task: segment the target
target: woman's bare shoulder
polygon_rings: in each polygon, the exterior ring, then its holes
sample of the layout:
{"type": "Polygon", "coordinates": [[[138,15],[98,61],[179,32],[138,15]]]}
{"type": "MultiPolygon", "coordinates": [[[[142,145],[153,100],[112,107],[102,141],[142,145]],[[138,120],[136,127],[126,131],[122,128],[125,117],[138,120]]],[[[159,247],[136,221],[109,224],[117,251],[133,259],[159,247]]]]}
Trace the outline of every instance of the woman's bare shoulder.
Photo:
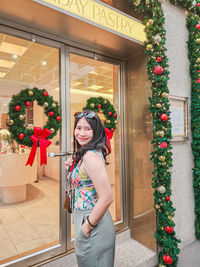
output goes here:
{"type": "Polygon", "coordinates": [[[98,163],[103,162],[102,158],[98,152],[93,150],[90,150],[88,151],[84,154],[83,159],[87,164],[90,163],[88,164],[93,164],[95,161],[95,163],[100,162],[98,163]]]}

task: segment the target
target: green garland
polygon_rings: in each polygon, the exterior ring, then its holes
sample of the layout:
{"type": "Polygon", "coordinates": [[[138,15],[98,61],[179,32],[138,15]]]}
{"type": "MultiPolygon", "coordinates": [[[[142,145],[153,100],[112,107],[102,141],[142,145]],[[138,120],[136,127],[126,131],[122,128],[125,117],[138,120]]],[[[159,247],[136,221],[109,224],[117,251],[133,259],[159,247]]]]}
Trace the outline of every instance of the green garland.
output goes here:
{"type": "Polygon", "coordinates": [[[194,158],[193,179],[194,179],[193,184],[194,189],[195,205],[195,211],[196,215],[195,222],[195,234],[197,239],[200,239],[200,24],[199,26],[200,16],[192,14],[187,17],[187,26],[189,31],[189,35],[188,48],[189,52],[188,54],[190,62],[191,87],[191,119],[192,141],[192,150],[194,158]]]}
{"type": "Polygon", "coordinates": [[[170,199],[171,191],[171,173],[170,168],[172,167],[171,138],[171,127],[169,106],[167,82],[169,78],[168,66],[167,61],[165,44],[166,38],[166,32],[164,28],[164,24],[165,18],[161,6],[160,1],[156,0],[142,0],[132,0],[135,10],[144,12],[148,15],[143,22],[146,26],[145,30],[147,39],[144,43],[144,50],[147,60],[147,69],[150,80],[152,84],[152,98],[149,99],[150,103],[149,109],[150,109],[153,115],[153,120],[154,126],[152,143],[154,146],[154,150],[151,154],[151,160],[153,160],[155,167],[153,173],[152,186],[155,190],[154,195],[154,199],[157,218],[157,228],[155,233],[155,237],[159,246],[159,264],[170,266],[177,266],[179,250],[178,243],[181,241],[176,238],[174,230],[175,223],[174,223],[173,218],[175,210],[170,199]]]}
{"type": "Polygon", "coordinates": [[[26,108],[30,107],[34,100],[37,100],[38,105],[43,106],[45,113],[48,118],[48,120],[43,128],[47,128],[51,131],[51,135],[46,138],[51,140],[56,134],[58,130],[61,126],[61,122],[60,111],[58,103],[53,101],[53,97],[49,96],[45,89],[40,90],[37,88],[30,89],[28,88],[23,90],[18,94],[13,96],[9,104],[9,110],[8,114],[9,118],[7,124],[11,133],[13,138],[17,141],[17,143],[25,145],[32,148],[32,142],[29,136],[33,135],[34,131],[33,129],[29,129],[25,127],[25,118],[26,108]]]}
{"type": "Polygon", "coordinates": [[[113,133],[116,128],[117,120],[117,115],[116,111],[113,106],[108,99],[106,99],[102,97],[92,97],[88,99],[86,105],[83,109],[84,110],[94,110],[92,111],[103,113],[106,119],[105,119],[104,123],[104,127],[105,127],[112,131],[113,133]]]}

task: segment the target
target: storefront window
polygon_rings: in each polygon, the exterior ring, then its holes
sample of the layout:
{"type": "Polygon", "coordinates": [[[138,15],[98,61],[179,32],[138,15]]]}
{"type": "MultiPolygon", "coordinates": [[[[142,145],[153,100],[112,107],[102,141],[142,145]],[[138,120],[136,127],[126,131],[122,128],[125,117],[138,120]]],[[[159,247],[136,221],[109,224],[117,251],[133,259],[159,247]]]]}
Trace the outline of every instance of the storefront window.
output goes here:
{"type": "MultiPolygon", "coordinates": [[[[30,152],[30,148],[23,145],[19,145],[12,137],[8,129],[6,122],[8,118],[8,106],[12,96],[17,94],[23,89],[36,87],[40,89],[45,88],[50,95],[53,96],[54,100],[59,102],[59,50],[54,48],[18,38],[4,34],[0,34],[0,249],[0,264],[7,261],[31,254],[59,243],[59,179],[60,175],[59,166],[59,159],[48,159],[47,165],[40,166],[40,159],[38,154],[32,167],[25,166],[30,152]]],[[[34,126],[43,127],[47,119],[42,107],[39,106],[35,100],[31,107],[26,112],[26,127],[33,128],[34,126]]],[[[59,152],[59,133],[57,133],[48,149],[49,152],[59,152]]]]}
{"type": "MultiPolygon", "coordinates": [[[[86,104],[87,100],[92,97],[103,97],[111,102],[114,106],[119,115],[118,96],[118,76],[119,66],[96,60],[73,54],[70,54],[70,72],[71,114],[71,143],[73,140],[73,134],[74,112],[81,111],[86,104]]],[[[107,168],[108,173],[113,193],[114,200],[110,207],[110,211],[115,223],[121,220],[120,193],[120,172],[119,165],[120,167],[119,156],[119,129],[118,125],[111,141],[112,153],[109,155],[108,160],[110,163],[107,168]]],[[[103,114],[99,112],[99,115],[103,123],[105,118],[103,114]]],[[[72,238],[74,232],[72,227],[72,238]]]]}

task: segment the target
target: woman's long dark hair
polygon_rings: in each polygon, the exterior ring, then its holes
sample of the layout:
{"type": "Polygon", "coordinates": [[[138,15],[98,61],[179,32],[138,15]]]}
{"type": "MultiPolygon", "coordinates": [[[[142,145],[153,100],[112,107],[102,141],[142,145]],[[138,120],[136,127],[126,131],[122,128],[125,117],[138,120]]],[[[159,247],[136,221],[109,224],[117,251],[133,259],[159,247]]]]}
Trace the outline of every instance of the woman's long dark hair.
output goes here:
{"type": "Polygon", "coordinates": [[[103,125],[98,115],[95,112],[95,117],[91,118],[86,117],[86,113],[87,114],[94,111],[83,111],[83,115],[81,118],[75,117],[73,136],[73,158],[76,164],[77,163],[82,159],[84,155],[88,150],[92,150],[101,151],[104,157],[106,164],[109,164],[106,160],[106,156],[110,153],[110,151],[107,145],[107,140],[105,130],[103,125]],[[84,117],[90,125],[93,131],[93,137],[91,141],[84,146],[82,148],[81,146],[76,139],[75,136],[74,132],[79,120],[84,117]]]}

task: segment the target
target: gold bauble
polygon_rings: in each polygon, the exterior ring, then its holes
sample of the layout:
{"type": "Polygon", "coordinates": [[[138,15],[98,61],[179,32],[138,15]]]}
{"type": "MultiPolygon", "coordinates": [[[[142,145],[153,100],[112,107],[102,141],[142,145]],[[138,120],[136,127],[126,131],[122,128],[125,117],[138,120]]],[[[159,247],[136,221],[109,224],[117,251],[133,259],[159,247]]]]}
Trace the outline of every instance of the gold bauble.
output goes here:
{"type": "Polygon", "coordinates": [[[53,103],[52,106],[52,108],[55,108],[56,107],[56,103],[53,103]]]}
{"type": "Polygon", "coordinates": [[[168,219],[171,220],[173,219],[172,216],[168,216],[168,219]]]}
{"type": "Polygon", "coordinates": [[[160,209],[160,205],[156,204],[155,207],[156,209],[160,209]]]}
{"type": "Polygon", "coordinates": [[[24,119],[24,115],[19,115],[19,119],[22,120],[24,119]]]}
{"type": "Polygon", "coordinates": [[[104,100],[104,104],[107,104],[107,100],[104,100]]]}
{"type": "Polygon", "coordinates": [[[146,0],[145,2],[148,6],[150,4],[150,0],[146,0]]]}
{"type": "Polygon", "coordinates": [[[153,24],[153,20],[151,19],[149,19],[148,23],[152,25],[153,24]]]}
{"type": "Polygon", "coordinates": [[[29,96],[33,96],[33,91],[31,90],[29,90],[28,93],[29,96]]]}
{"type": "Polygon", "coordinates": [[[158,131],[157,130],[156,135],[163,137],[164,137],[164,131],[158,131]]]}
{"type": "Polygon", "coordinates": [[[115,120],[115,124],[119,123],[117,122],[119,121],[115,120]]]}
{"type": "Polygon", "coordinates": [[[106,123],[109,124],[110,124],[110,120],[106,120],[106,123]]]}
{"type": "Polygon", "coordinates": [[[9,125],[13,125],[14,124],[14,120],[8,120],[7,123],[9,125]]]}
{"type": "Polygon", "coordinates": [[[159,159],[161,161],[165,161],[165,156],[160,156],[159,159]]]}
{"type": "Polygon", "coordinates": [[[50,129],[53,134],[55,131],[55,130],[56,129],[52,128],[50,129]]]}
{"type": "Polygon", "coordinates": [[[140,4],[140,0],[136,0],[133,4],[136,6],[138,6],[140,4]]]}
{"type": "Polygon", "coordinates": [[[94,103],[91,103],[90,106],[92,108],[96,107],[95,106],[94,103]]]}
{"type": "Polygon", "coordinates": [[[149,51],[152,49],[152,45],[150,44],[149,43],[146,47],[146,50],[149,51]]]}
{"type": "Polygon", "coordinates": [[[197,38],[196,41],[197,44],[200,44],[200,38],[197,38]]]}
{"type": "Polygon", "coordinates": [[[159,103],[157,103],[156,106],[157,108],[161,108],[163,106],[159,103]]]}
{"type": "Polygon", "coordinates": [[[48,107],[48,102],[44,102],[43,106],[46,107],[48,107]]]}
{"type": "Polygon", "coordinates": [[[166,190],[164,186],[162,185],[158,187],[157,190],[159,192],[163,194],[163,192],[164,194],[166,190]]]}
{"type": "Polygon", "coordinates": [[[163,98],[167,98],[168,96],[169,95],[165,92],[163,92],[162,95],[163,98]]]}
{"type": "Polygon", "coordinates": [[[200,58],[197,58],[196,62],[199,63],[200,63],[200,58]]]}

